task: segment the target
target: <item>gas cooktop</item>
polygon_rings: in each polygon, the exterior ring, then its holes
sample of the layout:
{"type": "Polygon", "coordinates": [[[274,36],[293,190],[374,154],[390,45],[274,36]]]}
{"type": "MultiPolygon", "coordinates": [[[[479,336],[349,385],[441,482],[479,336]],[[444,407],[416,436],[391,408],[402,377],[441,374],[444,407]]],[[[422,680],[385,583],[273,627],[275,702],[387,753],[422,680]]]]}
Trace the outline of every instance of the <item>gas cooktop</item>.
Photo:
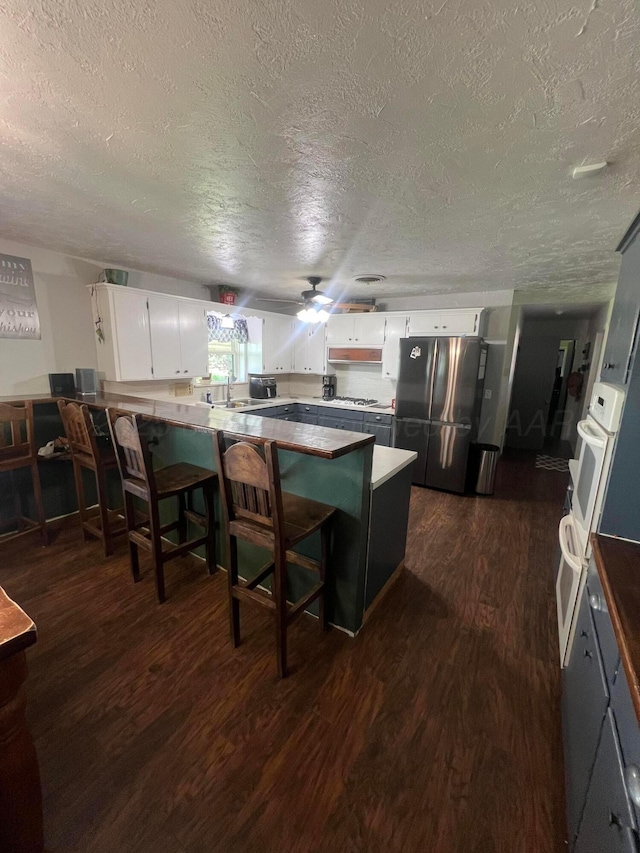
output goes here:
{"type": "Polygon", "coordinates": [[[336,396],[336,397],[326,402],[330,402],[344,407],[345,406],[372,406],[379,402],[375,399],[360,398],[336,396]]]}

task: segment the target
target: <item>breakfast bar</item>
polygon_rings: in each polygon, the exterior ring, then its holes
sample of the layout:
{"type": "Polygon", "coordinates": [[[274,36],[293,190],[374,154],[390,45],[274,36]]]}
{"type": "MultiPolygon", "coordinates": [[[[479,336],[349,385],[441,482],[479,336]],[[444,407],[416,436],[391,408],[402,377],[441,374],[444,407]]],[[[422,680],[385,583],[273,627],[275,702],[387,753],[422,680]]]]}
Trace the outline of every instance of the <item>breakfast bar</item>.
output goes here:
{"type": "MultiPolygon", "coordinates": [[[[146,436],[153,444],[154,464],[160,467],[183,461],[216,471],[213,443],[215,429],[263,441],[274,440],[278,447],[283,490],[336,507],[328,582],[328,619],[334,625],[354,635],[363,627],[365,611],[374,604],[403,564],[414,453],[374,445],[373,435],[279,420],[218,408],[207,408],[107,393],[83,399],[99,422],[106,408],[143,416],[146,436]]],[[[48,519],[76,511],[72,477],[62,459],[40,463],[46,474],[55,468],[55,474],[43,477],[43,498],[48,519]]],[[[33,397],[35,429],[39,445],[62,434],[55,397],[33,397]]],[[[249,543],[240,543],[240,566],[250,573],[264,563],[264,551],[249,543]]],[[[303,568],[290,565],[288,580],[293,599],[304,595],[312,582],[303,568]]],[[[313,559],[320,553],[319,535],[301,545],[301,553],[313,559]]],[[[224,568],[227,564],[223,535],[217,537],[217,564],[224,568]]],[[[117,500],[118,483],[116,477],[109,487],[117,500]]],[[[218,504],[215,513],[219,524],[221,518],[218,504]]],[[[169,516],[173,508],[167,506],[164,511],[169,516]]]]}

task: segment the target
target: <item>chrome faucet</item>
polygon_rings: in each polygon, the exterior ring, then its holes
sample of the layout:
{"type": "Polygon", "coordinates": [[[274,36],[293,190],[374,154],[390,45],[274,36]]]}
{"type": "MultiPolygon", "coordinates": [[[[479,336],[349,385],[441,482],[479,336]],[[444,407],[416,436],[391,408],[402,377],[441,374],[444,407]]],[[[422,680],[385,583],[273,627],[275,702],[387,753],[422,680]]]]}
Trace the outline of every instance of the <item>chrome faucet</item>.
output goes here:
{"type": "Polygon", "coordinates": [[[231,391],[232,391],[233,384],[236,380],[236,377],[230,374],[229,374],[227,378],[227,385],[226,408],[233,408],[235,405],[232,399],[231,391]]]}

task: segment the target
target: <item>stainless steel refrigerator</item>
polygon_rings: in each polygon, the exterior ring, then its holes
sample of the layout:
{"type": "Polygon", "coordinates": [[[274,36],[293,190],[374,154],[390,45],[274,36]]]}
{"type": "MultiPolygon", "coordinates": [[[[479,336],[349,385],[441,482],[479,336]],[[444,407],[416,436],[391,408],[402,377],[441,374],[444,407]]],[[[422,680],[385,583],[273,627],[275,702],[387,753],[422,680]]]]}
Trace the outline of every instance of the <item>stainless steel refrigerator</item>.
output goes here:
{"type": "Polygon", "coordinates": [[[465,491],[470,443],[476,438],[482,397],[487,346],[480,338],[451,337],[447,338],[420,337],[400,339],[400,365],[396,396],[395,447],[417,451],[418,458],[413,468],[415,484],[461,493],[465,491]]]}

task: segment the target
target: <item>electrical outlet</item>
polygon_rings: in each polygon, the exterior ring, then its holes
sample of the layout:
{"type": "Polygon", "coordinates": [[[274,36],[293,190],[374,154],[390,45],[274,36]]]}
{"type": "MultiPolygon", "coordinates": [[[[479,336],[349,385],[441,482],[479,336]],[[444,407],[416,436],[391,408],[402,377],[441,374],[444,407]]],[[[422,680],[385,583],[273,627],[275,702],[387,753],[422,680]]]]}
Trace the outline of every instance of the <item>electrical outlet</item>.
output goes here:
{"type": "Polygon", "coordinates": [[[492,397],[492,390],[490,389],[486,389],[484,392],[484,397],[486,400],[490,400],[492,397]]]}

